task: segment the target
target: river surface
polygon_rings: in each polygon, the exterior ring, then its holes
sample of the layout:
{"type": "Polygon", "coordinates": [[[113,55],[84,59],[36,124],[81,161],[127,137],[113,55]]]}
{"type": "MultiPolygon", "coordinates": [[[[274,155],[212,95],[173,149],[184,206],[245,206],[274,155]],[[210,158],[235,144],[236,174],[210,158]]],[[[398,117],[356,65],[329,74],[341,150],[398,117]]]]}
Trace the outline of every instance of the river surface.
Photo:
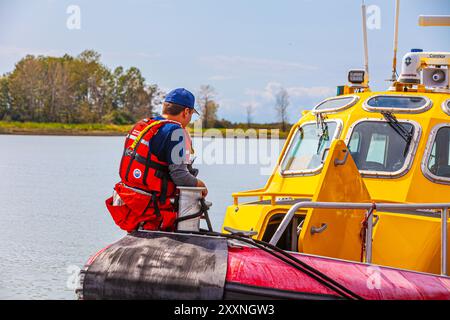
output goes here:
{"type": "MultiPolygon", "coordinates": [[[[73,287],[77,272],[92,254],[125,234],[114,223],[104,205],[104,200],[110,196],[113,186],[118,180],[118,169],[123,143],[123,137],[26,136],[0,135],[0,249],[0,299],[75,299],[73,287]]],[[[200,178],[207,183],[209,191],[208,200],[213,202],[210,214],[214,229],[219,230],[222,224],[226,207],[232,203],[231,192],[263,187],[283,145],[283,140],[225,139],[204,139],[194,138],[194,146],[197,151],[196,167],[200,169],[200,178]]]]}

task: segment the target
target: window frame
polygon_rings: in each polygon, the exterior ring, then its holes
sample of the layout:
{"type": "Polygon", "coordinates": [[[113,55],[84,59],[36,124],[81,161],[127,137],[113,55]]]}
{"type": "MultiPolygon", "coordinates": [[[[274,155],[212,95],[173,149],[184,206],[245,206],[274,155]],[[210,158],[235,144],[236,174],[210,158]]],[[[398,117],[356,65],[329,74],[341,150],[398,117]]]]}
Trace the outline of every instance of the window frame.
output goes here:
{"type": "Polygon", "coordinates": [[[446,101],[445,99],[441,105],[441,107],[444,113],[450,116],[450,99],[446,99],[446,101]]]}
{"type": "Polygon", "coordinates": [[[428,165],[429,158],[431,155],[432,149],[438,132],[441,128],[448,127],[450,128],[450,123],[439,123],[434,126],[431,130],[424,152],[422,159],[421,165],[421,169],[424,176],[432,182],[437,183],[443,184],[450,185],[450,178],[438,176],[434,174],[429,170],[428,165]]]}
{"type": "MultiPolygon", "coordinates": [[[[306,125],[312,124],[316,125],[316,121],[309,121],[303,123],[295,128],[296,131],[292,134],[291,139],[287,147],[286,148],[282,158],[279,165],[279,174],[284,177],[308,176],[315,175],[321,172],[323,167],[323,163],[318,167],[313,169],[295,170],[282,170],[282,166],[294,140],[296,134],[298,130],[306,125]]],[[[336,129],[334,134],[331,140],[330,144],[335,140],[339,138],[342,132],[343,126],[343,121],[339,119],[328,119],[323,122],[328,123],[332,122],[336,123],[336,129]]],[[[324,152],[328,151],[324,148],[324,152]]]]}
{"type": "MultiPolygon", "coordinates": [[[[399,170],[391,172],[380,171],[366,170],[358,170],[362,177],[375,178],[380,178],[395,179],[405,175],[409,172],[415,157],[420,140],[421,136],[422,130],[421,126],[415,121],[407,119],[398,119],[398,123],[407,123],[413,125],[414,129],[412,140],[410,144],[408,153],[406,157],[403,166],[399,170]]],[[[352,135],[354,130],[357,125],[363,122],[380,122],[389,123],[385,119],[375,118],[363,118],[354,122],[349,128],[345,140],[346,145],[348,146],[352,135]]]]}
{"type": "Polygon", "coordinates": [[[355,105],[360,99],[360,97],[356,95],[347,95],[343,96],[331,97],[321,101],[315,106],[314,107],[311,112],[316,113],[335,113],[349,108],[355,105]],[[342,106],[336,108],[332,108],[317,110],[318,109],[315,109],[324,103],[331,100],[340,100],[345,99],[347,98],[352,98],[352,100],[348,103],[342,106]]]}
{"type": "Polygon", "coordinates": [[[386,95],[388,94],[380,94],[378,95],[374,95],[369,97],[365,100],[363,104],[363,108],[365,111],[372,112],[388,111],[391,112],[396,113],[415,114],[422,113],[429,110],[433,104],[432,100],[425,96],[414,95],[398,94],[386,95]],[[416,98],[420,98],[425,100],[425,104],[419,108],[414,109],[392,108],[394,107],[389,108],[385,107],[373,107],[368,104],[369,100],[379,97],[399,97],[416,98]]]}

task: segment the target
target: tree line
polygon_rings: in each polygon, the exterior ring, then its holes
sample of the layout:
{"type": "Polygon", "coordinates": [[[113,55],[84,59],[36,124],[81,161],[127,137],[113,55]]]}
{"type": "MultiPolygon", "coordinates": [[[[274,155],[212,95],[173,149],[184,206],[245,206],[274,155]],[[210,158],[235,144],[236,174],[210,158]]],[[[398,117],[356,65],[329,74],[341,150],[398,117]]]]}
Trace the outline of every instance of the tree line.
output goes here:
{"type": "MultiPolygon", "coordinates": [[[[142,118],[151,116],[162,103],[165,93],[155,84],[148,84],[138,68],[132,67],[126,70],[121,66],[111,70],[100,62],[100,54],[92,50],[86,50],[77,56],[65,55],[61,57],[39,56],[28,55],[16,63],[13,71],[0,76],[0,120],[25,122],[96,123],[131,124],[142,118]]],[[[220,105],[216,102],[217,93],[211,85],[201,85],[197,95],[197,103],[200,108],[203,129],[212,127],[225,128],[241,127],[244,125],[233,123],[224,119],[218,121],[217,114],[220,105]]],[[[283,88],[278,95],[275,107],[283,132],[287,127],[287,117],[286,110],[289,103],[287,93],[283,88]]],[[[246,108],[247,114],[247,127],[253,126],[252,121],[254,107],[250,105],[246,108]]]]}
{"type": "Polygon", "coordinates": [[[120,66],[111,71],[100,62],[100,54],[91,50],[87,50],[75,57],[66,54],[61,57],[53,57],[28,55],[17,63],[13,71],[0,77],[0,120],[44,122],[79,123],[112,123],[121,124],[130,123],[152,113],[156,105],[160,104],[163,94],[157,85],[147,85],[139,69],[132,67],[126,70],[120,66]]]}
{"type": "Polygon", "coordinates": [[[251,128],[259,129],[266,128],[278,128],[284,131],[290,130],[291,126],[288,121],[288,115],[287,111],[290,103],[289,99],[289,95],[286,89],[282,87],[279,90],[275,95],[275,103],[274,108],[278,122],[259,124],[253,122],[253,117],[255,110],[255,104],[250,103],[245,106],[246,119],[247,119],[246,123],[238,123],[229,121],[225,119],[218,120],[217,111],[219,107],[215,100],[216,92],[212,86],[208,85],[202,85],[200,88],[198,102],[201,108],[202,120],[202,128],[227,128],[234,129],[238,128],[242,129],[251,128]]]}

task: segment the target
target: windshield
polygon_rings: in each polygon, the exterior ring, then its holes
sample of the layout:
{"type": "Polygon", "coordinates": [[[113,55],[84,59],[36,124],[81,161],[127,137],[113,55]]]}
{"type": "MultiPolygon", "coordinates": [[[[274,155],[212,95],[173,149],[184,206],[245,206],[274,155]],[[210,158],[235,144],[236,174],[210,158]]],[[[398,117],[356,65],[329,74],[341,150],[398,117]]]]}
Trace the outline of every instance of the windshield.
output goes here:
{"type": "Polygon", "coordinates": [[[428,160],[428,170],[434,175],[439,177],[450,178],[450,127],[444,127],[439,129],[432,147],[432,150],[428,160]]]}
{"type": "Polygon", "coordinates": [[[345,97],[333,99],[329,99],[322,102],[313,109],[322,111],[331,110],[329,111],[337,110],[341,109],[351,104],[356,98],[353,96],[348,96],[350,97],[345,97]]]}
{"type": "Polygon", "coordinates": [[[407,111],[410,110],[419,110],[426,107],[428,104],[428,100],[423,97],[411,96],[391,96],[385,95],[387,96],[376,96],[371,98],[367,101],[367,105],[372,109],[378,109],[376,110],[382,109],[386,110],[387,109],[394,109],[407,111]]]}
{"type": "MultiPolygon", "coordinates": [[[[357,124],[354,129],[350,138],[348,145],[351,154],[359,170],[367,171],[388,172],[396,172],[403,168],[407,157],[410,151],[410,143],[401,135],[387,122],[373,121],[365,121],[357,124]]],[[[402,127],[413,135],[414,129],[413,124],[401,122],[402,127]]]]}
{"type": "Polygon", "coordinates": [[[325,122],[325,129],[319,127],[314,123],[304,125],[297,130],[287,151],[281,166],[282,173],[292,173],[304,171],[312,171],[318,169],[322,166],[322,154],[325,149],[329,147],[337,129],[337,122],[325,122]]]}

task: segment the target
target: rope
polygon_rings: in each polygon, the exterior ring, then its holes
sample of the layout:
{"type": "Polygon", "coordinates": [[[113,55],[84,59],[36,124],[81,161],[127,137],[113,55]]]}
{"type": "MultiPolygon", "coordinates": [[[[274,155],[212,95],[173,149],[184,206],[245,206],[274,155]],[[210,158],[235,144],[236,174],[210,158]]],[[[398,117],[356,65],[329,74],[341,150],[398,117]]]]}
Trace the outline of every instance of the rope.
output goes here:
{"type": "Polygon", "coordinates": [[[360,258],[360,262],[363,262],[364,260],[364,254],[366,250],[366,239],[368,224],[368,220],[372,218],[373,217],[373,213],[376,209],[376,203],[372,201],[372,207],[369,209],[367,214],[365,218],[362,223],[361,235],[362,241],[361,251],[360,258]]]}
{"type": "Polygon", "coordinates": [[[187,232],[177,231],[183,233],[188,233],[215,236],[219,236],[241,241],[256,247],[288,264],[311,277],[323,285],[347,299],[356,300],[365,300],[362,297],[329,277],[325,274],[281,249],[261,240],[251,239],[241,236],[216,232],[193,232],[191,231],[187,232]]]}

